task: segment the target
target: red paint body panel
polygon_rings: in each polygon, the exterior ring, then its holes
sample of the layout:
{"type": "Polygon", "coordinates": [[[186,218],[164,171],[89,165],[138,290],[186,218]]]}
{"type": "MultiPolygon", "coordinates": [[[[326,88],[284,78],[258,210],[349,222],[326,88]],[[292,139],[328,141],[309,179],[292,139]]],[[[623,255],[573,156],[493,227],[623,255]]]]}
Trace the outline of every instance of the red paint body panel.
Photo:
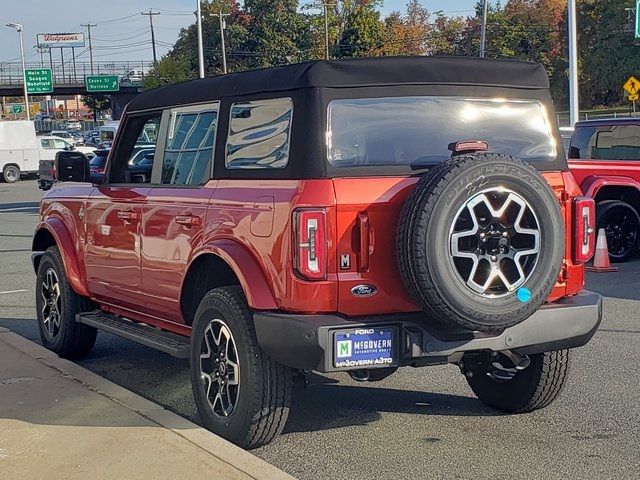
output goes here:
{"type": "Polygon", "coordinates": [[[182,283],[195,252],[202,243],[209,201],[216,188],[216,181],[211,181],[202,188],[156,187],[149,190],[142,208],[142,217],[140,253],[141,261],[141,289],[145,309],[149,314],[162,317],[170,321],[183,323],[179,305],[182,283]]]}
{"type": "MultiPolygon", "coordinates": [[[[397,266],[395,251],[396,225],[401,207],[417,181],[417,177],[398,176],[305,180],[212,180],[206,186],[184,188],[135,185],[128,186],[78,187],[69,185],[51,190],[43,200],[41,226],[54,231],[54,237],[63,244],[66,267],[75,290],[89,295],[108,311],[185,335],[189,332],[180,312],[180,297],[188,267],[202,255],[216,255],[224,260],[237,275],[251,308],[306,313],[339,312],[346,315],[360,315],[418,311],[405,290],[397,266]],[[327,277],[321,281],[305,281],[294,272],[292,219],[295,208],[323,208],[326,216],[327,277]],[[372,298],[356,298],[350,290],[360,284],[376,285],[378,293],[372,298]],[[349,255],[349,269],[340,263],[342,255],[349,255]]],[[[581,291],[584,281],[583,266],[571,263],[572,198],[581,193],[570,173],[546,172],[545,177],[557,195],[568,232],[564,270],[550,297],[550,301],[581,291]]]]}
{"type": "Polygon", "coordinates": [[[618,161],[578,160],[570,160],[568,162],[571,172],[580,186],[584,195],[595,198],[602,187],[609,186],[617,186],[632,187],[640,190],[640,161],[618,161]]]}

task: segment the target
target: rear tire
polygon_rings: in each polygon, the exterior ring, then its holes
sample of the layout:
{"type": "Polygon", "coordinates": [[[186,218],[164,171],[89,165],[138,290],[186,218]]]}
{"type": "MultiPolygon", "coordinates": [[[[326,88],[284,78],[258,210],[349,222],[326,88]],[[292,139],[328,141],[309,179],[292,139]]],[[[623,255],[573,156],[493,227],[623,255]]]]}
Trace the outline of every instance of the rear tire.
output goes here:
{"type": "Polygon", "coordinates": [[[20,179],[20,168],[15,165],[6,165],[3,170],[3,178],[6,183],[17,183],[20,179]]]}
{"type": "Polygon", "coordinates": [[[486,375],[477,374],[467,379],[469,385],[477,397],[485,404],[495,409],[509,413],[524,413],[543,408],[552,403],[559,395],[565,383],[569,369],[569,350],[561,350],[529,355],[531,362],[527,368],[515,374],[514,379],[504,382],[498,382],[486,375]]]}
{"type": "Polygon", "coordinates": [[[206,428],[243,448],[252,449],[267,444],[282,432],[288,416],[293,380],[292,370],[278,363],[266,355],[258,345],[253,323],[253,318],[240,287],[236,286],[215,288],[205,295],[196,312],[192,329],[190,358],[192,387],[199,414],[206,428]]]}
{"type": "Polygon", "coordinates": [[[597,203],[597,207],[596,224],[598,229],[603,228],[605,229],[610,260],[613,262],[624,262],[628,260],[633,256],[638,240],[640,229],[640,217],[636,211],[632,206],[625,202],[617,200],[608,200],[597,203]]]}
{"type": "Polygon", "coordinates": [[[97,333],[95,328],[76,322],[76,314],[96,308],[89,299],[78,294],[73,290],[67,279],[61,255],[57,247],[50,247],[41,258],[38,270],[36,288],[36,296],[37,318],[40,336],[43,346],[64,358],[75,359],[86,357],[95,345],[97,333]]]}

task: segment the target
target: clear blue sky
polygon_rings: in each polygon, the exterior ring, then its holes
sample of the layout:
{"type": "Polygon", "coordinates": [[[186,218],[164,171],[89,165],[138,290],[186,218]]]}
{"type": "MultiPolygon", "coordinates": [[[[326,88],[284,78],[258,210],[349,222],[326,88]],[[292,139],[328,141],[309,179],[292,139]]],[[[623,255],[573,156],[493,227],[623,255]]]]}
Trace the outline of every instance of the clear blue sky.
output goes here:
{"type": "MultiPolygon", "coordinates": [[[[176,39],[181,28],[195,21],[191,12],[195,11],[196,0],[105,0],[101,1],[75,0],[0,0],[0,62],[17,61],[19,57],[18,37],[15,31],[3,26],[10,21],[23,24],[25,51],[27,62],[38,62],[39,56],[34,48],[37,33],[77,32],[85,30],[80,26],[90,21],[99,25],[94,29],[95,58],[100,61],[125,60],[151,60],[151,50],[148,18],[140,15],[141,11],[151,8],[161,11],[161,15],[154,18],[159,57],[165,54],[176,39]]],[[[422,4],[431,11],[441,10],[450,15],[467,15],[471,13],[477,0],[422,0],[422,4]]],[[[385,0],[383,10],[384,15],[394,10],[404,10],[406,0],[385,0]]],[[[88,52],[84,49],[78,49],[78,61],[88,61],[88,52]]],[[[311,3],[315,0],[300,0],[300,4],[311,3]]]]}

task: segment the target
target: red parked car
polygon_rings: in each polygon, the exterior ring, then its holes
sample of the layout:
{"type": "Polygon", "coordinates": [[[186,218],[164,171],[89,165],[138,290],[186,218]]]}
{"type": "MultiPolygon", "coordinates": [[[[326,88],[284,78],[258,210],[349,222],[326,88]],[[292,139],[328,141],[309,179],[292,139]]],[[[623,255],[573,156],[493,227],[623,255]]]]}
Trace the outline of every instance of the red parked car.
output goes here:
{"type": "Polygon", "coordinates": [[[610,118],[598,120],[578,122],[573,133],[568,154],[570,169],[585,194],[595,199],[597,207],[597,228],[603,228],[606,234],[610,259],[615,262],[624,262],[637,252],[640,230],[640,118],[610,118]]]}
{"type": "Polygon", "coordinates": [[[33,246],[37,283],[38,322],[43,344],[66,358],[88,355],[101,329],[190,360],[193,391],[203,425],[247,449],[265,444],[282,430],[287,417],[294,374],[345,371],[359,381],[380,381],[400,368],[456,363],[479,399],[500,411],[529,412],[554,401],[566,379],[570,349],[588,343],[601,321],[601,297],[583,290],[584,264],[594,252],[594,202],[581,194],[563,156],[544,69],[537,64],[460,58],[383,58],[299,64],[188,82],[142,93],[129,104],[102,176],[91,178],[75,155],[59,154],[58,171],[69,172],[44,196],[33,246]],[[151,169],[143,171],[129,161],[139,134],[151,125],[158,134],[151,169]]]}

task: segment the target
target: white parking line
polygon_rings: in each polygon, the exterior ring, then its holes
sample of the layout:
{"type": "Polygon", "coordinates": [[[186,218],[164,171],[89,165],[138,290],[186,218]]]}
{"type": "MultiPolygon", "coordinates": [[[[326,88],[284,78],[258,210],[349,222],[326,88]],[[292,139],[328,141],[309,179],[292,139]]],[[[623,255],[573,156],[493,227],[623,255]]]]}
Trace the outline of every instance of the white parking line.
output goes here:
{"type": "Polygon", "coordinates": [[[24,289],[20,289],[20,290],[2,291],[0,291],[0,295],[5,294],[10,294],[26,292],[29,290],[24,289]]]}

